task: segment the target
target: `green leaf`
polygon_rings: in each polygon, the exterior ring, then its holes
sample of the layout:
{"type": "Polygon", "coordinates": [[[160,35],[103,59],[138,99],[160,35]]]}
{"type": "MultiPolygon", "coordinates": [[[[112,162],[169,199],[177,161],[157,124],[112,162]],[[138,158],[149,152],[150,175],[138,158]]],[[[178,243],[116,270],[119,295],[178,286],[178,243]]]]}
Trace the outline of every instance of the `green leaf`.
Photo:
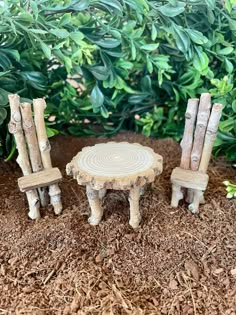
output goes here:
{"type": "Polygon", "coordinates": [[[135,60],[136,58],[136,48],[132,40],[131,42],[131,54],[132,60],[135,60]]]}
{"type": "Polygon", "coordinates": [[[76,3],[71,6],[70,5],[70,9],[72,9],[76,11],[82,11],[88,8],[90,4],[90,0],[81,0],[79,1],[74,1],[72,2],[76,3]]]}
{"type": "Polygon", "coordinates": [[[35,29],[29,28],[28,31],[32,32],[30,33],[39,34],[46,34],[49,32],[39,29],[35,29]]]}
{"type": "Polygon", "coordinates": [[[48,138],[50,138],[60,133],[59,132],[59,131],[50,127],[46,126],[46,131],[48,138]]]}
{"type": "Polygon", "coordinates": [[[109,117],[109,113],[107,109],[103,104],[100,109],[101,114],[104,118],[108,118],[109,117]]]}
{"type": "Polygon", "coordinates": [[[66,38],[70,36],[68,35],[70,35],[68,31],[64,29],[51,29],[49,32],[59,38],[66,38]]]}
{"type": "Polygon", "coordinates": [[[121,33],[119,31],[115,30],[111,30],[110,33],[113,37],[117,39],[121,39],[121,33]]]}
{"type": "Polygon", "coordinates": [[[49,46],[44,43],[45,42],[40,41],[40,44],[43,51],[46,57],[46,58],[50,59],[51,57],[51,50],[49,46]]]}
{"type": "Polygon", "coordinates": [[[228,73],[232,73],[234,69],[234,67],[231,61],[226,58],[225,57],[224,63],[225,61],[225,68],[228,73]]]}
{"type": "Polygon", "coordinates": [[[94,109],[96,110],[96,108],[101,108],[102,104],[103,106],[104,100],[104,96],[102,92],[99,88],[97,84],[96,84],[92,91],[90,99],[91,99],[91,102],[94,109]]]}
{"type": "Polygon", "coordinates": [[[211,9],[214,10],[215,8],[215,2],[217,1],[213,0],[205,0],[206,5],[211,9]]]}
{"type": "Polygon", "coordinates": [[[18,62],[20,61],[20,55],[18,51],[19,50],[11,49],[8,48],[3,50],[6,55],[11,58],[18,62]]]}
{"type": "Polygon", "coordinates": [[[151,36],[151,38],[153,41],[156,40],[157,36],[157,30],[154,23],[152,23],[151,36]]]}
{"type": "Polygon", "coordinates": [[[123,9],[122,6],[119,1],[115,0],[110,1],[108,0],[101,0],[94,3],[99,3],[100,6],[102,4],[104,8],[105,8],[109,11],[108,12],[112,13],[111,9],[112,10],[116,12],[116,13],[121,14],[123,9]]]}
{"type": "Polygon", "coordinates": [[[24,12],[14,18],[17,19],[15,20],[21,21],[25,23],[29,24],[33,23],[33,18],[32,14],[31,14],[27,12],[24,12]]]}
{"type": "Polygon", "coordinates": [[[232,19],[230,19],[229,22],[229,26],[230,30],[235,31],[236,31],[236,21],[232,19]]]}
{"type": "Polygon", "coordinates": [[[236,113],[236,100],[234,100],[232,104],[232,108],[234,113],[236,113]]]}
{"type": "Polygon", "coordinates": [[[71,21],[71,13],[65,13],[62,17],[59,23],[60,28],[61,27],[70,23],[71,21]]]}
{"type": "Polygon", "coordinates": [[[142,46],[141,45],[141,49],[149,51],[151,51],[155,50],[159,47],[159,43],[155,43],[157,44],[146,44],[142,46]]]}
{"type": "Polygon", "coordinates": [[[170,17],[174,17],[180,14],[185,11],[185,7],[186,3],[181,1],[177,1],[175,6],[171,4],[170,3],[159,7],[157,7],[157,10],[161,12],[164,15],[170,17]]]}
{"type": "Polygon", "coordinates": [[[231,54],[234,50],[234,48],[230,46],[225,48],[224,48],[218,51],[218,54],[223,55],[227,55],[231,54]]]}
{"type": "Polygon", "coordinates": [[[63,60],[68,74],[71,72],[72,66],[72,62],[71,58],[67,56],[63,56],[63,60]]]}
{"type": "Polygon", "coordinates": [[[36,20],[38,19],[38,16],[39,12],[38,7],[36,1],[30,0],[30,6],[32,10],[36,20]]]}
{"type": "Polygon", "coordinates": [[[0,108],[0,125],[3,124],[3,123],[7,116],[7,112],[5,108],[0,108]]]}
{"type": "Polygon", "coordinates": [[[10,93],[5,90],[1,88],[0,89],[0,106],[4,106],[8,104],[8,95],[10,93]]]}
{"type": "Polygon", "coordinates": [[[73,41],[79,45],[80,45],[81,41],[82,39],[83,41],[84,35],[82,32],[77,31],[77,32],[70,33],[70,37],[73,41]]]}
{"type": "Polygon", "coordinates": [[[153,72],[153,65],[149,58],[147,58],[147,69],[150,74],[153,72]]]}
{"type": "Polygon", "coordinates": [[[108,78],[109,74],[109,69],[108,71],[107,67],[101,66],[92,66],[94,67],[90,67],[89,70],[94,76],[97,80],[106,80],[108,78]]]}
{"type": "Polygon", "coordinates": [[[191,40],[197,44],[202,45],[208,42],[208,40],[201,32],[191,29],[185,29],[185,30],[188,34],[190,36],[191,40]]]}
{"type": "Polygon", "coordinates": [[[172,26],[173,35],[175,39],[178,49],[184,53],[187,53],[189,50],[190,46],[190,42],[189,37],[183,29],[184,28],[180,27],[173,23],[172,26]]]}
{"type": "Polygon", "coordinates": [[[113,48],[118,47],[121,43],[121,41],[117,39],[100,39],[102,40],[94,41],[97,45],[102,47],[105,48],[113,48]]]}
{"type": "Polygon", "coordinates": [[[201,72],[205,71],[208,67],[209,60],[208,57],[205,52],[203,52],[202,48],[196,46],[195,48],[195,52],[194,57],[193,64],[195,68],[196,69],[200,72],[201,72]]]}

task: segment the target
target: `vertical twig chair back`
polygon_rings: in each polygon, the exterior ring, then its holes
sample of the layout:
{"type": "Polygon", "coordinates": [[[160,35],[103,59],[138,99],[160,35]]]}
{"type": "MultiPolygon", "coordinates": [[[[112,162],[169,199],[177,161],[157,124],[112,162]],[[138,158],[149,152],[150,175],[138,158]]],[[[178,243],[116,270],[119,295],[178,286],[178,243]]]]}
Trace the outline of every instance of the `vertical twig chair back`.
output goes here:
{"type": "Polygon", "coordinates": [[[62,209],[61,198],[61,192],[58,185],[58,181],[62,179],[61,173],[58,168],[52,168],[50,153],[51,148],[47,137],[44,119],[44,112],[46,105],[44,99],[37,99],[33,100],[34,116],[34,121],[32,115],[31,103],[20,103],[20,97],[14,93],[13,95],[9,95],[9,100],[11,115],[9,126],[9,132],[13,134],[14,136],[18,152],[17,162],[21,168],[24,176],[18,179],[18,184],[21,191],[26,193],[29,206],[29,217],[32,219],[36,219],[40,217],[40,205],[43,207],[47,206],[48,200],[47,186],[49,186],[49,190],[50,202],[53,206],[56,214],[60,213],[62,209]]]}
{"type": "Polygon", "coordinates": [[[189,210],[194,213],[198,212],[199,206],[200,203],[204,203],[204,198],[203,193],[206,189],[208,182],[208,175],[206,174],[212,151],[213,144],[216,137],[223,106],[220,104],[214,104],[211,111],[211,95],[208,93],[202,93],[200,99],[189,99],[185,116],[185,126],[183,138],[181,143],[182,153],[180,166],[174,169],[171,176],[172,188],[172,197],[171,204],[173,207],[177,207],[180,200],[184,198],[184,193],[187,202],[189,203],[189,210]]]}

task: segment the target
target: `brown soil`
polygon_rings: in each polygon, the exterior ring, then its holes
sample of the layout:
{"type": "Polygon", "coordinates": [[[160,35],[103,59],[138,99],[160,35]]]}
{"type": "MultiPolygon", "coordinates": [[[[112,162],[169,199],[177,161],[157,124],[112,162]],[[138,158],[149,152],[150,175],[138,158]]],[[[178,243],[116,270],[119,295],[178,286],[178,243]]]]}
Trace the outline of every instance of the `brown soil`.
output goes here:
{"type": "MultiPolygon", "coordinates": [[[[185,203],[177,209],[170,208],[170,174],[172,169],[179,164],[180,156],[179,145],[171,140],[157,140],[130,133],[117,135],[114,140],[126,140],[147,145],[163,156],[165,164],[163,173],[147,190],[141,201],[143,216],[142,227],[135,232],[128,226],[128,213],[129,207],[126,193],[117,191],[109,191],[104,201],[105,214],[102,223],[97,227],[90,226],[87,222],[89,210],[84,187],[78,186],[75,180],[65,176],[61,184],[64,207],[63,215],[55,217],[51,208],[42,210],[42,218],[36,222],[27,219],[27,205],[25,195],[17,189],[17,178],[22,175],[15,163],[0,163],[0,314],[124,314],[179,314],[236,315],[236,207],[235,200],[226,200],[225,189],[221,181],[233,179],[234,173],[230,166],[219,159],[212,161],[209,169],[210,181],[206,196],[207,203],[202,207],[198,217],[188,213],[185,203]]],[[[52,153],[54,165],[59,167],[65,175],[65,166],[82,147],[108,140],[91,138],[58,137],[53,140],[52,153]]]]}

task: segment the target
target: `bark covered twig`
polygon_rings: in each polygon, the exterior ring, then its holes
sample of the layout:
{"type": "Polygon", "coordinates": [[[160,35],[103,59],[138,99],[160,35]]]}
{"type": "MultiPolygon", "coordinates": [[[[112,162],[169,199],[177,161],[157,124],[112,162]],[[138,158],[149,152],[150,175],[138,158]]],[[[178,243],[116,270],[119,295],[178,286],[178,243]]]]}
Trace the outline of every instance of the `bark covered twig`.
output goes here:
{"type": "MultiPolygon", "coordinates": [[[[28,155],[27,148],[22,127],[22,119],[20,111],[20,99],[18,95],[14,94],[9,96],[9,101],[11,113],[11,117],[9,125],[9,132],[13,134],[14,136],[18,152],[17,162],[21,168],[24,175],[28,175],[32,173],[32,171],[28,155]]],[[[26,194],[28,199],[29,209],[29,214],[28,214],[31,219],[35,219],[40,217],[39,206],[39,200],[38,195],[36,189],[28,191],[26,194]]]]}
{"type": "MultiPolygon", "coordinates": [[[[29,103],[21,103],[20,106],[23,122],[23,127],[28,147],[29,155],[33,172],[38,172],[44,169],[43,168],[37,137],[35,127],[32,115],[31,104],[29,103]]],[[[46,189],[47,188],[43,187],[37,189],[42,207],[43,207],[47,206],[48,200],[46,189]]]]}
{"type": "MultiPolygon", "coordinates": [[[[37,135],[43,166],[46,169],[52,168],[51,158],[50,154],[51,148],[47,135],[46,130],[44,118],[44,111],[46,108],[46,103],[44,99],[34,99],[33,101],[34,115],[35,124],[37,135]]],[[[49,189],[50,203],[53,205],[55,214],[60,214],[62,210],[61,197],[61,192],[59,187],[58,184],[54,184],[50,186],[49,185],[49,189]]]]}

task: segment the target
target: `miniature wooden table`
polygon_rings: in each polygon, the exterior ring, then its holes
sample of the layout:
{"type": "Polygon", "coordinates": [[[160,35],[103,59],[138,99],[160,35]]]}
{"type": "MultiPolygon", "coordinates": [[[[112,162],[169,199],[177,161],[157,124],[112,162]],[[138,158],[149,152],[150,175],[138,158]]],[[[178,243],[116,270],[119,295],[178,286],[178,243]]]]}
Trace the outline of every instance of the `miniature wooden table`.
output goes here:
{"type": "Polygon", "coordinates": [[[106,194],[106,189],[123,190],[129,190],[130,214],[130,219],[129,223],[133,228],[137,228],[141,220],[141,215],[139,209],[139,205],[140,191],[143,186],[154,181],[155,177],[161,173],[163,161],[162,157],[154,152],[151,148],[135,143],[119,142],[109,142],[107,143],[97,144],[93,146],[83,148],[66,167],[67,173],[75,178],[80,185],[85,185],[91,211],[91,215],[88,222],[92,225],[97,225],[101,220],[103,215],[103,211],[99,201],[106,194]]]}

